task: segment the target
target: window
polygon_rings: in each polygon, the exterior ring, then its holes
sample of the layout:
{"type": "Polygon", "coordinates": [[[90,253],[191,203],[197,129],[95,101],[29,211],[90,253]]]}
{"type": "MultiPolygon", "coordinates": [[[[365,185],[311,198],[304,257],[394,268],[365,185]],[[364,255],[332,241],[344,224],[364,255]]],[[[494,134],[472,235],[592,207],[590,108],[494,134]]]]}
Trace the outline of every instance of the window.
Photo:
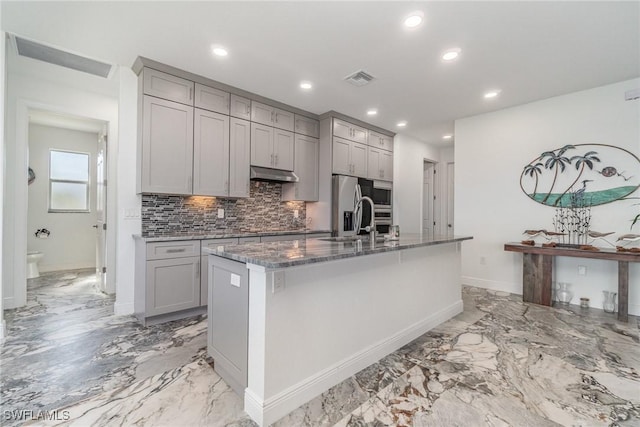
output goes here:
{"type": "Polygon", "coordinates": [[[49,212],[89,212],[89,154],[66,151],[50,150],[49,185],[49,212]]]}

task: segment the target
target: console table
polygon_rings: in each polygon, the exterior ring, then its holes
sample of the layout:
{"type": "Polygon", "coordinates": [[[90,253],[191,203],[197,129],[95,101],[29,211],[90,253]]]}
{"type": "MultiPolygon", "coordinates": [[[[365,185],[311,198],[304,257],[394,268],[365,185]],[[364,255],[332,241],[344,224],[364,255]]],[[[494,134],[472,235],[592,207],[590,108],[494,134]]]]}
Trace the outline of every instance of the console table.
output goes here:
{"type": "Polygon", "coordinates": [[[523,253],[523,301],[548,306],[552,304],[551,298],[554,257],[560,256],[618,261],[618,320],[628,323],[628,298],[629,276],[629,262],[640,262],[640,253],[620,252],[609,249],[601,249],[597,251],[593,251],[570,248],[531,246],[518,243],[506,243],[503,250],[523,253]]]}

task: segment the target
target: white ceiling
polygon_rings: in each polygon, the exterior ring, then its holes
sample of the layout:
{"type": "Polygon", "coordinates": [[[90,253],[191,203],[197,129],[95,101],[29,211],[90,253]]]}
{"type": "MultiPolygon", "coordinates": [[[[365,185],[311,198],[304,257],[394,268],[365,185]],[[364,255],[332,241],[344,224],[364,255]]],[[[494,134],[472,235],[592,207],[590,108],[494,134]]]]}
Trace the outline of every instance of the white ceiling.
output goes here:
{"type": "Polygon", "coordinates": [[[453,132],[453,120],[640,76],[640,2],[578,2],[568,1],[546,2],[189,2],[12,2],[2,1],[2,30],[89,57],[130,67],[140,55],[319,114],[335,110],[396,132],[399,119],[409,123],[402,132],[430,143],[442,144],[442,134],[453,132]],[[361,68],[378,78],[366,87],[353,87],[342,79],[361,68]],[[402,26],[403,17],[416,9],[425,12],[425,22],[411,31],[402,26]],[[459,61],[447,64],[440,60],[441,53],[452,46],[463,49],[459,61]],[[209,51],[212,43],[222,44],[230,50],[227,58],[213,57],[209,51]],[[481,95],[493,87],[503,90],[498,98],[487,102],[481,95]],[[315,87],[306,93],[297,86],[302,79],[312,81],[315,87]],[[380,110],[375,119],[365,115],[368,107],[380,110]]]}

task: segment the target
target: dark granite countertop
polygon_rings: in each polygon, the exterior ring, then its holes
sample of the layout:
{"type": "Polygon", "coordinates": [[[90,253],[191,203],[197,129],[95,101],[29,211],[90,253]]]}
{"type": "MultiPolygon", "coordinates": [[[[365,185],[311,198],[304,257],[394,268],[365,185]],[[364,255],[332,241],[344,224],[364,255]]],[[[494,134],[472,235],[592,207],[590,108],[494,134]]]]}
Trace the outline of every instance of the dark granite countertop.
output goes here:
{"type": "Polygon", "coordinates": [[[203,252],[244,263],[249,263],[275,269],[348,258],[353,257],[434,245],[444,244],[472,239],[472,236],[432,237],[424,237],[418,234],[404,235],[398,240],[376,241],[373,248],[367,240],[345,241],[328,241],[321,238],[313,238],[302,241],[286,241],[225,245],[221,251],[216,248],[204,248],[203,252]]]}
{"type": "Polygon", "coordinates": [[[331,230],[313,230],[299,229],[297,230],[270,230],[266,231],[248,230],[244,231],[238,230],[233,230],[187,233],[179,233],[168,235],[163,235],[143,236],[139,234],[133,235],[134,239],[138,239],[147,242],[176,241],[179,240],[195,240],[214,239],[229,238],[248,237],[265,236],[288,235],[294,235],[303,234],[307,235],[331,233],[331,230]]]}

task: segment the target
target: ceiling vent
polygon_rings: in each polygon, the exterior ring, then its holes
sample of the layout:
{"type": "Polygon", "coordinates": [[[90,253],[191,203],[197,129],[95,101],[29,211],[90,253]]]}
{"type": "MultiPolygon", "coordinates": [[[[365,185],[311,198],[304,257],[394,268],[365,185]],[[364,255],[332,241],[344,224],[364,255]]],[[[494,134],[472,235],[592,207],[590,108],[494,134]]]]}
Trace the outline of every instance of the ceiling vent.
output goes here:
{"type": "Polygon", "coordinates": [[[350,83],[356,86],[364,86],[376,78],[364,71],[360,70],[346,77],[345,80],[350,83]]]}
{"type": "Polygon", "coordinates": [[[79,71],[105,78],[109,76],[112,66],[109,64],[101,62],[44,45],[15,36],[15,40],[17,49],[19,55],[79,71]]]}

